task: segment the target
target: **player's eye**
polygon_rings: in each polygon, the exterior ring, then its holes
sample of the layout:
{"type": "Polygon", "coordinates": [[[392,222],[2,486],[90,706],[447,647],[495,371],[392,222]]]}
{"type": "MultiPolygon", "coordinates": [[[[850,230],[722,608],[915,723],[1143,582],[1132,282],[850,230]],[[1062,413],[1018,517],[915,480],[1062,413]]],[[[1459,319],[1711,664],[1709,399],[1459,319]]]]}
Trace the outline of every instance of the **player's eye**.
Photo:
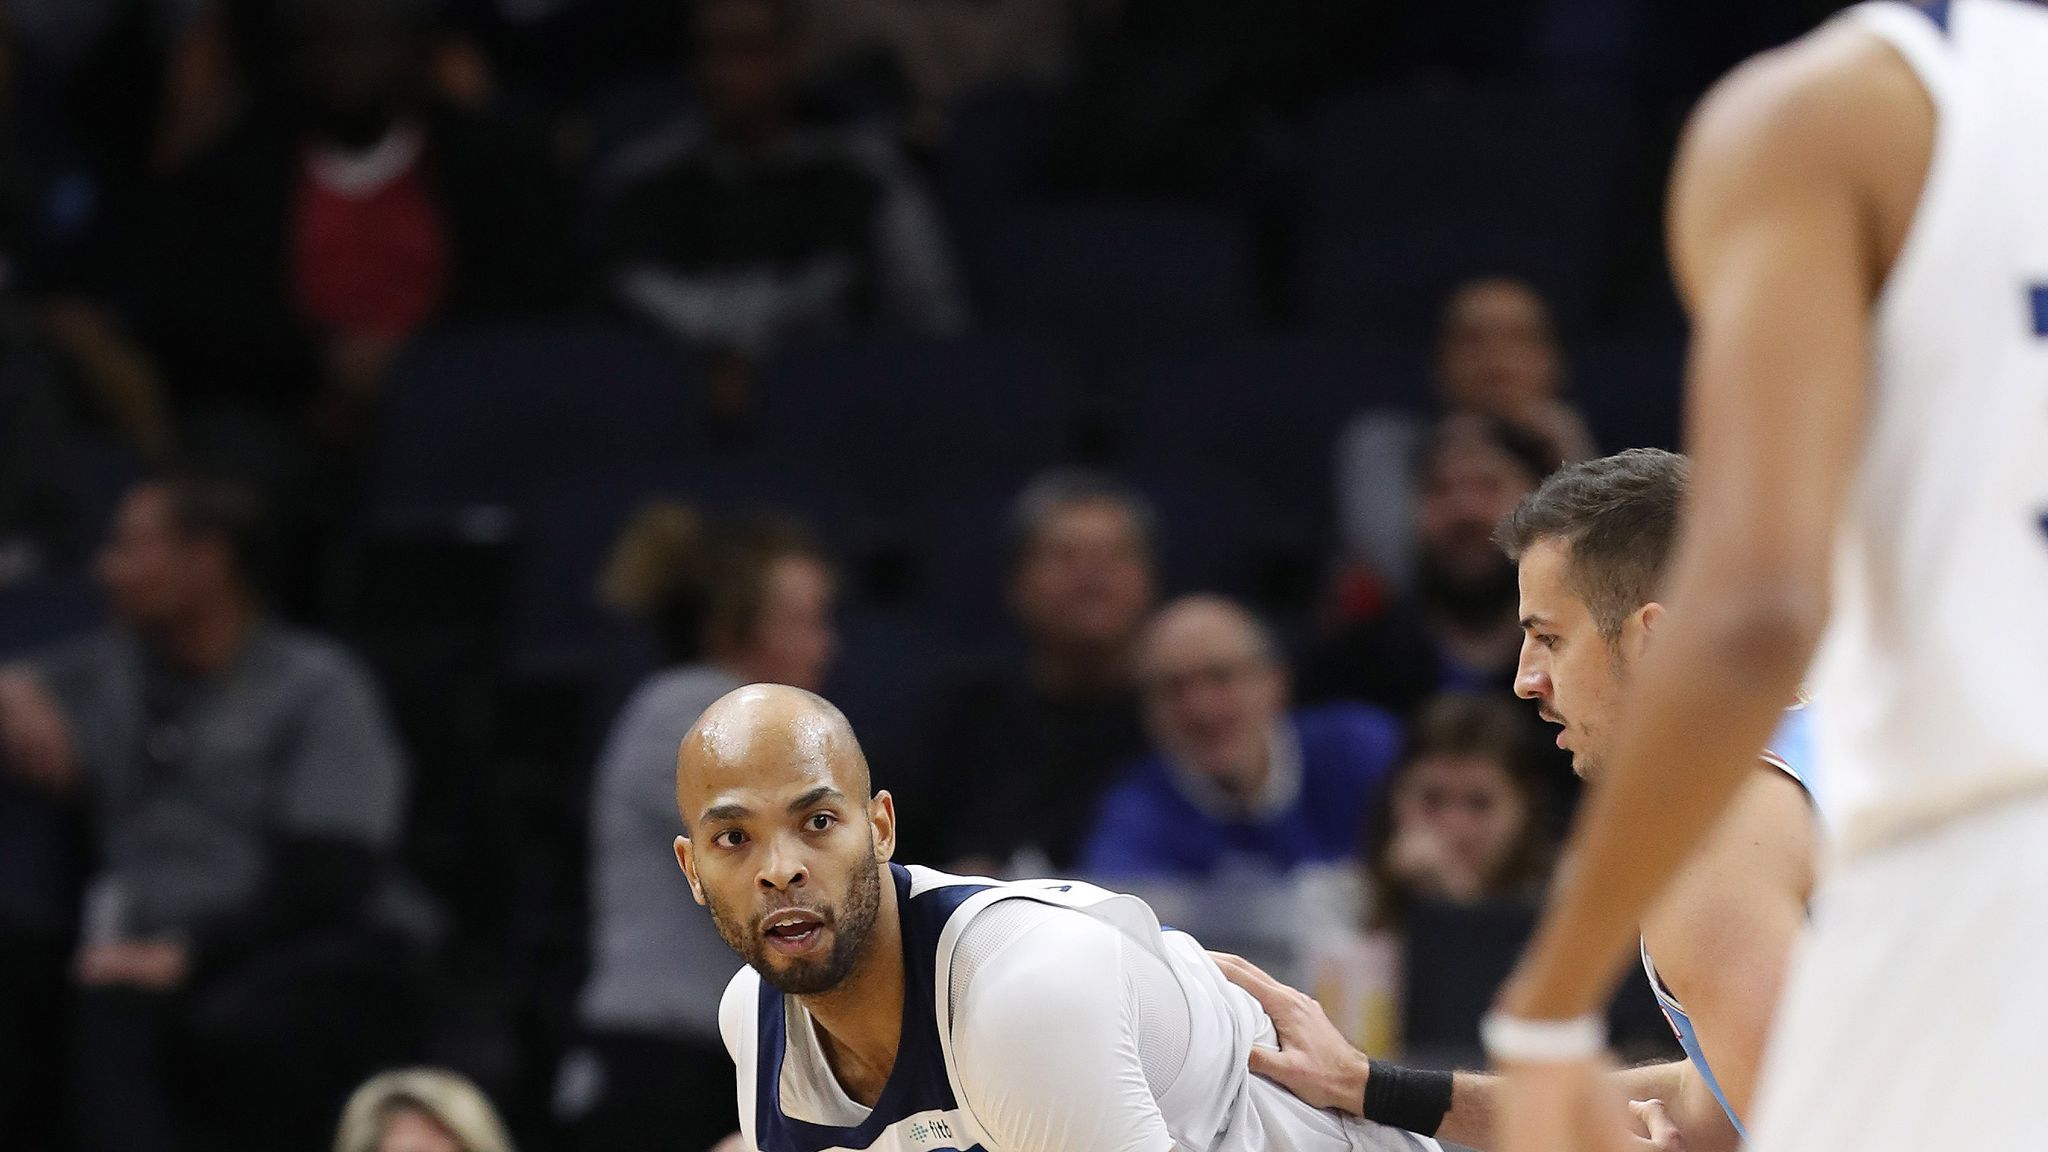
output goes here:
{"type": "Polygon", "coordinates": [[[809,817],[806,822],[807,828],[814,832],[823,832],[829,830],[836,819],[831,813],[823,812],[818,812],[809,817]]]}
{"type": "Polygon", "coordinates": [[[727,829],[717,834],[713,839],[713,843],[718,846],[728,848],[738,848],[744,841],[744,833],[737,829],[727,829]]]}

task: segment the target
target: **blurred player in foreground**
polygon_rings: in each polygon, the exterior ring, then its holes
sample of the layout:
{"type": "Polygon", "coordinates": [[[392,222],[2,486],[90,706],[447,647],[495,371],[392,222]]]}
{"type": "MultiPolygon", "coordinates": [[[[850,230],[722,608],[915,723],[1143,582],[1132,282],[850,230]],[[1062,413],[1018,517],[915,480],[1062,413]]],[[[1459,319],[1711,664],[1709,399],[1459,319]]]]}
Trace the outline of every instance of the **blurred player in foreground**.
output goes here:
{"type": "Polygon", "coordinates": [[[827,702],[794,688],[756,684],[714,702],[687,735],[678,755],[677,794],[686,830],[675,849],[691,887],[729,945],[746,960],[720,1005],[721,1029],[738,1071],[740,1127],[747,1147],[764,1151],[976,1149],[998,1152],[1410,1152],[1436,1149],[1436,1142],[1310,1106],[1247,1070],[1252,1045],[1272,1041],[1271,1025],[1251,997],[1231,985],[1191,937],[1164,929],[1139,900],[1078,883],[973,880],[891,863],[896,816],[889,793],[871,793],[867,764],[845,718],[827,702]]]}
{"type": "Polygon", "coordinates": [[[1814,685],[1832,855],[1771,1041],[1751,1144],[1759,1152],[1881,1152],[2038,1146],[2039,1033],[2048,1005],[2034,972],[2048,943],[2048,360],[2048,6],[2026,0],[1954,0],[1914,5],[1886,1],[1859,6],[1803,40],[1741,68],[1708,96],[1689,131],[1674,175],[1672,255],[1694,324],[1688,401],[1695,468],[1665,626],[1633,678],[1611,761],[1585,812],[1571,870],[1485,1029],[1494,1060],[1508,1072],[1500,1147],[1509,1152],[1577,1152],[1603,1122],[1602,1033],[1596,1016],[1641,919],[1754,776],[1754,757],[1804,676],[1814,685]]]}
{"type": "MultiPolygon", "coordinates": [[[[1734,1152],[1750,1105],[1778,992],[1813,887],[1816,829],[1808,732],[1812,714],[1802,705],[1789,710],[1741,787],[1736,803],[1642,924],[1641,956],[1653,988],[1689,1059],[1617,1072],[1615,1081],[1628,1099],[1662,1101],[1688,1152],[1734,1152]]],[[[1581,774],[1598,781],[1606,770],[1625,684],[1669,624],[1660,599],[1687,483],[1686,458],[1667,452],[1636,450],[1562,469],[1521,502],[1496,535],[1519,568],[1520,614],[1525,637],[1517,678],[1517,694],[1536,700],[1581,774]]],[[[1253,1050],[1251,1067],[1315,1102],[1484,1149],[1500,1146],[1493,1125],[1502,1082],[1491,1076],[1420,1072],[1372,1062],[1350,1048],[1313,1002],[1236,957],[1218,957],[1228,977],[1255,995],[1277,1025],[1280,1051],[1253,1050]]],[[[1627,1140],[1618,1121],[1596,1147],[1673,1147],[1659,1117],[1638,1106],[1641,1139],[1627,1140]]]]}

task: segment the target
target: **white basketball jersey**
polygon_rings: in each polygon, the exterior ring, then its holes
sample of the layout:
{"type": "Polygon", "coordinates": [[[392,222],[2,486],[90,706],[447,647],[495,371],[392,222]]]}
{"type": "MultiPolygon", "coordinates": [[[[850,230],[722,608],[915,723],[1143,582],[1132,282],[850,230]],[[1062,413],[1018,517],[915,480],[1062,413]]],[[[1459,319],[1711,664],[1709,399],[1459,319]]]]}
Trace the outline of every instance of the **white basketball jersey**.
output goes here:
{"type": "MultiPolygon", "coordinates": [[[[1153,1098],[1176,1147],[1187,1152],[1439,1152],[1436,1141],[1310,1107],[1271,1082],[1250,1075],[1246,1062],[1253,1043],[1274,1043],[1272,1024],[1249,995],[1229,983],[1192,937],[1162,927],[1141,900],[1073,880],[998,881],[891,864],[906,960],[905,1020],[895,1065],[871,1110],[842,1099],[803,1005],[765,985],[751,967],[739,970],[721,1004],[721,1030],[736,1064],[740,1126],[748,1148],[766,1152],[1003,1152],[970,1105],[957,1057],[953,1011],[958,954],[968,925],[1001,901],[1027,900],[1084,915],[1108,925],[1160,960],[1184,998],[1173,1001],[1187,1014],[1185,1062],[1153,1098]]],[[[1011,1064],[994,1072],[1035,1077],[1031,1051],[1002,1054],[1011,1064]]],[[[1099,972],[1099,979],[1122,984],[1131,972],[1099,972]]],[[[1076,1026],[1049,1014],[1045,1029],[1076,1026]]]]}
{"type": "Polygon", "coordinates": [[[1911,231],[1877,303],[1866,446],[1840,532],[1834,564],[1833,614],[1810,681],[1827,706],[1818,716],[1818,757],[1828,766],[1831,821],[1841,849],[1850,853],[2032,790],[2048,789],[2048,5],[2028,0],[1948,0],[1930,3],[1867,2],[1842,16],[1890,43],[1920,76],[1937,110],[1932,162],[1911,231]]]}

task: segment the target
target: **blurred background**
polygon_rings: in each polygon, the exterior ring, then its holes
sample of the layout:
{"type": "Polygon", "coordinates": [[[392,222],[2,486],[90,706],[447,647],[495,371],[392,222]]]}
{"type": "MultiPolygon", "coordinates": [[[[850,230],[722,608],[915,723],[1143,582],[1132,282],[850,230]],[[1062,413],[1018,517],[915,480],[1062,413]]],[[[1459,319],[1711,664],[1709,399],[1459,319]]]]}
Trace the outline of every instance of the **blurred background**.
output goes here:
{"type": "MultiPolygon", "coordinates": [[[[1496,519],[1561,461],[1675,440],[1683,328],[1661,259],[1661,186],[1682,117],[1709,81],[1744,55],[1799,34],[1839,5],[1810,0],[0,0],[0,1143],[25,1151],[328,1147],[352,1089],[378,1070],[428,1062],[468,1076],[368,1084],[346,1147],[384,1150],[395,1098],[454,1150],[502,1147],[487,1095],[523,1149],[704,1148],[732,1128],[731,1072],[716,1034],[716,997],[735,966],[673,869],[672,749],[704,704],[750,679],[815,687],[846,709],[904,820],[901,860],[1008,875],[1085,875],[1149,896],[1165,919],[1312,987],[1360,1044],[1425,1064],[1476,1060],[1476,1021],[1528,929],[1577,786],[1532,709],[1513,697],[1515,576],[1487,539],[1496,519]]],[[[1637,1056],[1673,1051],[1639,982],[1616,1001],[1617,1034],[1637,1056]]]]}

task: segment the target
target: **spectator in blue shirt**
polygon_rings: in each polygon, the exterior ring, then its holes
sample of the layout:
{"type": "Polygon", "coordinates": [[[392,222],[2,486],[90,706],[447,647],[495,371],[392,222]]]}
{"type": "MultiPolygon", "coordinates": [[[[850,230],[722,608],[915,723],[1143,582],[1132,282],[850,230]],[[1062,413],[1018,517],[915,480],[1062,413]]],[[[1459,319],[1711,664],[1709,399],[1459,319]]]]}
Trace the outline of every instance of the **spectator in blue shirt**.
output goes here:
{"type": "Polygon", "coordinates": [[[1229,860],[1248,858],[1278,871],[1354,857],[1360,852],[1361,817],[1400,750],[1401,726],[1387,714],[1364,705],[1340,704],[1289,712],[1289,679],[1272,635],[1244,608],[1219,596],[1190,596],[1168,606],[1154,619],[1141,645],[1137,668],[1153,754],[1133,764],[1103,800],[1079,864],[1087,874],[1201,879],[1229,860]]]}

